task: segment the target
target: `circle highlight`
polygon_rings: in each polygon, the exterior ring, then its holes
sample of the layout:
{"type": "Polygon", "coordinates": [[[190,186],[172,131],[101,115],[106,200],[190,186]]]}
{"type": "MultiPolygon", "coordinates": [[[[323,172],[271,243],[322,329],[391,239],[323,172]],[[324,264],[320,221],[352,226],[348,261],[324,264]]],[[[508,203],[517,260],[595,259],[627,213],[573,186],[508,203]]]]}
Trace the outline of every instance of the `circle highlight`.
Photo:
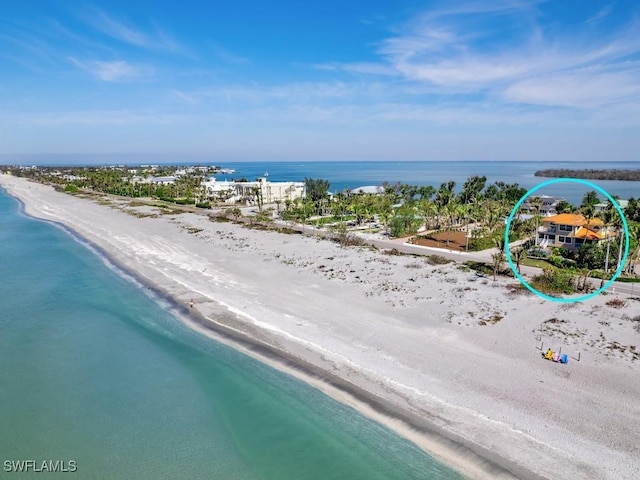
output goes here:
{"type": "Polygon", "coordinates": [[[543,299],[561,303],[574,303],[584,301],[594,297],[603,292],[611,286],[620,275],[628,257],[629,251],[629,238],[630,234],[628,224],[626,218],[622,209],[609,193],[597,185],[583,179],[567,178],[558,178],[545,181],[531,189],[519,200],[513,208],[507,220],[505,228],[505,253],[507,261],[516,278],[530,291],[543,299]],[[509,247],[509,231],[513,220],[519,208],[525,200],[538,190],[547,186],[556,184],[559,183],[576,183],[584,185],[602,194],[613,204],[621,218],[625,234],[625,245],[623,257],[614,274],[610,280],[597,290],[589,294],[573,298],[563,298],[555,297],[542,293],[531,286],[527,282],[517,271],[512,259],[509,247]]]}

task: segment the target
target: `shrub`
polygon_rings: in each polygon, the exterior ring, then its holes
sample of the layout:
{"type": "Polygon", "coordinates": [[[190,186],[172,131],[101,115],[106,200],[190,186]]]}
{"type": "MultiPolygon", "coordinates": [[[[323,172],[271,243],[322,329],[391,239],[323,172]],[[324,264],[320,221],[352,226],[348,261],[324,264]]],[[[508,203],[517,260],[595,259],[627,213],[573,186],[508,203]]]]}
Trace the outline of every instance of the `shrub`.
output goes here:
{"type": "Polygon", "coordinates": [[[575,285],[571,273],[560,270],[545,269],[542,274],[536,276],[532,279],[531,286],[541,292],[549,294],[568,294],[575,293],[575,285]]]}
{"type": "Polygon", "coordinates": [[[561,268],[565,266],[565,259],[561,256],[553,254],[552,253],[547,260],[551,264],[556,267],[561,268]]]}
{"type": "Polygon", "coordinates": [[[196,203],[196,207],[199,208],[207,209],[211,209],[211,205],[210,202],[203,202],[199,203],[196,203]]]}
{"type": "Polygon", "coordinates": [[[442,265],[447,264],[452,262],[452,260],[450,260],[440,255],[430,255],[426,258],[426,262],[431,265],[442,265]]]}
{"type": "Polygon", "coordinates": [[[618,298],[614,298],[606,302],[606,305],[615,308],[620,308],[625,307],[627,303],[624,301],[618,298]]]}
{"type": "Polygon", "coordinates": [[[71,193],[77,193],[79,190],[77,186],[73,184],[69,184],[64,187],[64,192],[71,193]]]}
{"type": "Polygon", "coordinates": [[[492,275],[493,273],[493,268],[488,265],[482,262],[470,261],[468,261],[463,264],[467,266],[471,269],[479,273],[487,275],[492,275]]]}

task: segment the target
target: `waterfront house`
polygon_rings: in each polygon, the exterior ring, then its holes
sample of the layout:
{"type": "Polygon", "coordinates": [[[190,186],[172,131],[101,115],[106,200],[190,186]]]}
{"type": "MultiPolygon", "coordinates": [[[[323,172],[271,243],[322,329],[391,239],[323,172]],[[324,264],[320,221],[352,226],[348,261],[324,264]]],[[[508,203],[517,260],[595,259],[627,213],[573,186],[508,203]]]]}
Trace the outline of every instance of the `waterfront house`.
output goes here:
{"type": "MultiPolygon", "coordinates": [[[[608,201],[603,203],[599,203],[594,205],[595,212],[597,213],[601,213],[606,211],[609,209],[609,205],[608,201]]],[[[621,199],[617,200],[618,205],[620,206],[622,210],[626,209],[628,205],[628,200],[619,200],[621,199]]]]}
{"type": "Polygon", "coordinates": [[[568,249],[578,249],[585,243],[590,243],[599,242],[615,235],[615,232],[605,227],[601,219],[597,218],[593,218],[588,221],[583,215],[577,214],[570,214],[564,213],[543,218],[542,223],[538,230],[538,244],[544,247],[551,246],[562,247],[568,249]]]}
{"type": "MultiPolygon", "coordinates": [[[[539,215],[543,217],[552,216],[557,214],[556,207],[559,203],[566,199],[562,197],[555,197],[543,195],[537,196],[540,200],[540,204],[539,215]]],[[[529,214],[533,214],[536,210],[532,204],[531,200],[536,196],[530,197],[522,204],[521,209],[525,212],[529,214]]]]}

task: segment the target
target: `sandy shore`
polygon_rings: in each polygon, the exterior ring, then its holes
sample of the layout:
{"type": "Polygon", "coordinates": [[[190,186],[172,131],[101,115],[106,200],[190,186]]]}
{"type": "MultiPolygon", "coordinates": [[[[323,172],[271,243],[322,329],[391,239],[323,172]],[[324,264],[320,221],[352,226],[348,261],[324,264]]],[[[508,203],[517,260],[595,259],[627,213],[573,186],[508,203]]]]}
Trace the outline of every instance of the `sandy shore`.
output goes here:
{"type": "Polygon", "coordinates": [[[511,290],[512,280],[480,279],[457,264],[431,265],[422,258],[384,255],[366,248],[345,248],[315,238],[252,230],[236,224],[215,222],[196,214],[168,215],[149,207],[128,207],[127,203],[77,198],[22,179],[0,175],[0,185],[23,202],[28,215],[64,224],[110,256],[115,262],[182,305],[196,328],[221,333],[251,352],[288,369],[395,429],[471,477],[632,479],[640,469],[640,380],[640,334],[633,319],[640,315],[640,300],[604,294],[581,304],[560,305],[511,290]],[[562,365],[540,359],[540,343],[581,359],[562,365]],[[606,305],[613,297],[627,301],[621,308],[606,305]]]}

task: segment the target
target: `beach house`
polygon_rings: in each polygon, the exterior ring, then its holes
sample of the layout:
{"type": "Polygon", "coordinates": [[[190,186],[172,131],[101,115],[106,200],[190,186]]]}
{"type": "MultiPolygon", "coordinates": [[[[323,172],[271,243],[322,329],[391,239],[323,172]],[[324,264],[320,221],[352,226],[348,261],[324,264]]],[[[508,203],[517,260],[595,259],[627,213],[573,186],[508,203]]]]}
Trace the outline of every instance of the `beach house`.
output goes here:
{"type": "Polygon", "coordinates": [[[592,218],[588,220],[581,214],[571,214],[565,213],[542,218],[542,224],[538,230],[538,244],[543,247],[551,246],[562,247],[568,249],[578,249],[585,243],[590,243],[599,242],[615,235],[615,231],[609,228],[605,227],[601,219],[597,218],[592,218]]]}
{"type": "Polygon", "coordinates": [[[566,200],[562,197],[555,197],[543,195],[537,196],[539,203],[537,208],[532,200],[537,197],[530,197],[522,204],[521,209],[529,214],[538,213],[539,215],[544,217],[556,215],[556,206],[561,202],[566,200]],[[538,207],[539,211],[536,211],[538,207]]]}
{"type": "MultiPolygon", "coordinates": [[[[594,205],[595,212],[598,213],[602,213],[606,211],[610,208],[610,206],[608,202],[604,202],[606,203],[599,203],[594,205]]],[[[629,203],[628,200],[625,200],[617,199],[617,202],[621,209],[626,209],[629,203]]]]}

